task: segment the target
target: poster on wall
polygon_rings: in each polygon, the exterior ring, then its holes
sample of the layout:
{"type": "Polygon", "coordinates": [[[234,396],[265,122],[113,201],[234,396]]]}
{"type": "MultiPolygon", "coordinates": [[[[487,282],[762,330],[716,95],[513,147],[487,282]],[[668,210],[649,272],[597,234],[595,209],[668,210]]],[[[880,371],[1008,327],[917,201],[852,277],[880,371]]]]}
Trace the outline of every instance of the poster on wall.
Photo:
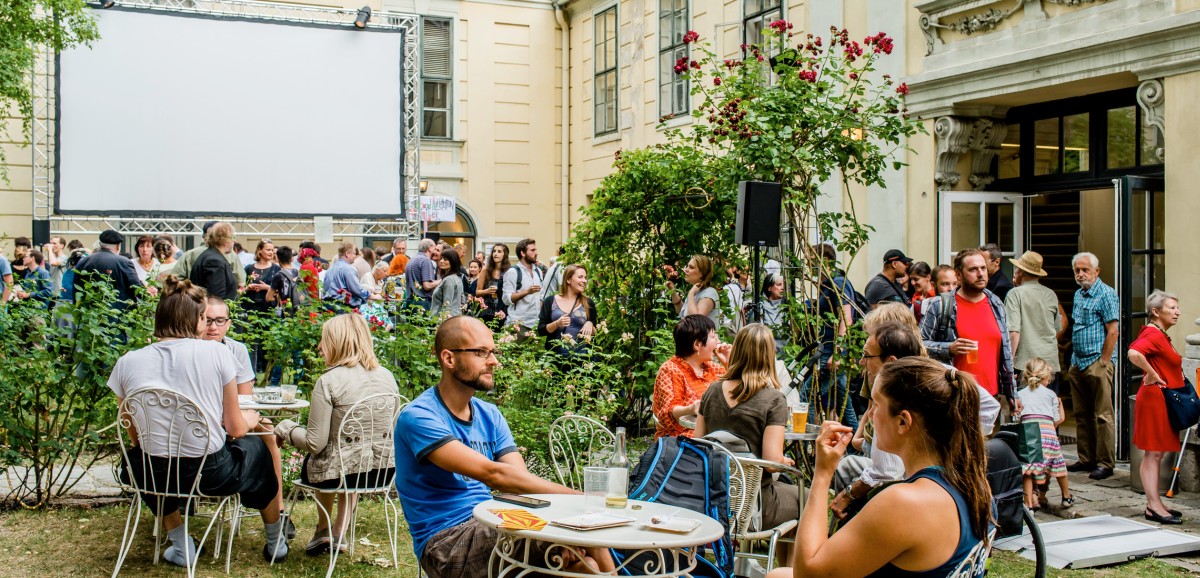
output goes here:
{"type": "Polygon", "coordinates": [[[442,196],[420,196],[420,220],[423,222],[452,222],[456,220],[456,205],[454,197],[442,196]]]}

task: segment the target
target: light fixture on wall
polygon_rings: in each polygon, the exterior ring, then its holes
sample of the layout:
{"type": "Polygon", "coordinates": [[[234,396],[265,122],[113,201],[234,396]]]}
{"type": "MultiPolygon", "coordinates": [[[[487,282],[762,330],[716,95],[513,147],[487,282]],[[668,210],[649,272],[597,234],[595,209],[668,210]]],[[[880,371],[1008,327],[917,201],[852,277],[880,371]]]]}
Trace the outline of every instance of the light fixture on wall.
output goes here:
{"type": "Polygon", "coordinates": [[[419,190],[421,193],[425,193],[428,189],[429,183],[427,180],[420,180],[419,183],[419,190]]]}
{"type": "Polygon", "coordinates": [[[371,19],[372,12],[370,6],[364,6],[357,11],[357,16],[354,22],[354,26],[359,29],[365,29],[368,23],[371,19]]]}

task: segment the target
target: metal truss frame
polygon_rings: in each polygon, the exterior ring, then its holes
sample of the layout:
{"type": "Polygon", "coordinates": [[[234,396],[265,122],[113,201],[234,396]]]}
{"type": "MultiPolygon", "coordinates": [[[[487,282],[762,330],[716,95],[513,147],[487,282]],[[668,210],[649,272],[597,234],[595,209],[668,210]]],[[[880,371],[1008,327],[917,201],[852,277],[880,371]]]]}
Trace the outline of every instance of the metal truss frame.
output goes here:
{"type": "MultiPolygon", "coordinates": [[[[158,217],[151,213],[119,217],[92,215],[54,215],[54,159],[55,135],[54,98],[55,53],[45,45],[35,56],[31,76],[34,114],[31,127],[33,215],[34,221],[49,221],[52,234],[96,234],[110,228],[129,234],[166,232],[178,235],[200,235],[200,223],[219,217],[215,214],[193,218],[158,217]]],[[[422,233],[419,219],[420,145],[420,16],[384,12],[373,15],[370,27],[403,31],[402,117],[403,121],[403,208],[405,213],[393,219],[333,219],[334,236],[405,236],[416,238],[422,233]]],[[[291,22],[351,26],[358,10],[309,6],[253,0],[118,0],[121,6],[155,11],[200,14],[291,22]]],[[[235,223],[240,235],[308,238],[313,236],[314,223],[312,219],[238,217],[220,219],[235,223]]]]}

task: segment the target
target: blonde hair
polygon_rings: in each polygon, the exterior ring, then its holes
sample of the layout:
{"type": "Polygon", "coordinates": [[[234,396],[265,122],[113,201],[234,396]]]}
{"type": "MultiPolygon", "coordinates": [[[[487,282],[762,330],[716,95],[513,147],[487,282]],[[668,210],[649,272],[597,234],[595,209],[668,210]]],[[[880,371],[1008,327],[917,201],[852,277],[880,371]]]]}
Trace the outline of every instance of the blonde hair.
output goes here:
{"type": "Polygon", "coordinates": [[[210,247],[217,248],[234,239],[234,233],[232,225],[226,222],[218,222],[209,228],[204,235],[205,244],[210,247]]]}
{"type": "Polygon", "coordinates": [[[760,323],[752,323],[742,328],[735,337],[729,365],[724,377],[725,381],[739,381],[730,394],[738,402],[744,402],[752,398],[761,390],[768,387],[781,389],[775,369],[775,343],[773,334],[770,328],[760,323]]]}
{"type": "Polygon", "coordinates": [[[369,371],[380,366],[374,353],[369,327],[360,314],[349,313],[336,316],[325,322],[322,328],[319,348],[325,356],[326,366],[331,367],[343,366],[350,367],[359,366],[369,371]]]}
{"type": "Polygon", "coordinates": [[[1038,357],[1034,357],[1028,361],[1022,374],[1022,379],[1030,390],[1035,390],[1044,384],[1049,382],[1053,377],[1053,370],[1046,361],[1038,357]]]}
{"type": "Polygon", "coordinates": [[[698,284],[701,288],[712,287],[712,279],[714,274],[712,260],[708,257],[704,255],[694,255],[689,259],[696,264],[694,265],[702,278],[698,284]]]}
{"type": "Polygon", "coordinates": [[[912,311],[902,303],[896,302],[881,303],[874,309],[868,312],[863,320],[863,329],[869,335],[875,335],[877,330],[885,324],[894,323],[901,325],[910,330],[916,335],[918,341],[921,345],[921,356],[927,356],[927,350],[922,340],[920,327],[912,311]]]}
{"type": "MultiPolygon", "coordinates": [[[[561,296],[566,297],[568,289],[568,282],[577,271],[582,270],[586,272],[586,268],[582,265],[578,264],[570,264],[565,267],[558,293],[561,296]]],[[[589,309],[589,301],[586,295],[581,293],[579,299],[586,313],[589,309]]]]}

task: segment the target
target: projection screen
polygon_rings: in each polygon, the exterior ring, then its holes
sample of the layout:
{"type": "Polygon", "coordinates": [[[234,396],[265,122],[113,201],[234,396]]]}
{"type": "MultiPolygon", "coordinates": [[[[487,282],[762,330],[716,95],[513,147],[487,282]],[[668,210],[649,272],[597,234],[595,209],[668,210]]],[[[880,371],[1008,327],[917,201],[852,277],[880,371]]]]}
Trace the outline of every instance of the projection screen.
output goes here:
{"type": "Polygon", "coordinates": [[[150,213],[185,216],[217,214],[275,216],[400,217],[403,174],[402,55],[403,33],[398,31],[345,28],[150,12],[117,8],[95,11],[102,37],[91,46],[72,49],[60,54],[57,72],[56,212],[108,215],[150,213]]]}

